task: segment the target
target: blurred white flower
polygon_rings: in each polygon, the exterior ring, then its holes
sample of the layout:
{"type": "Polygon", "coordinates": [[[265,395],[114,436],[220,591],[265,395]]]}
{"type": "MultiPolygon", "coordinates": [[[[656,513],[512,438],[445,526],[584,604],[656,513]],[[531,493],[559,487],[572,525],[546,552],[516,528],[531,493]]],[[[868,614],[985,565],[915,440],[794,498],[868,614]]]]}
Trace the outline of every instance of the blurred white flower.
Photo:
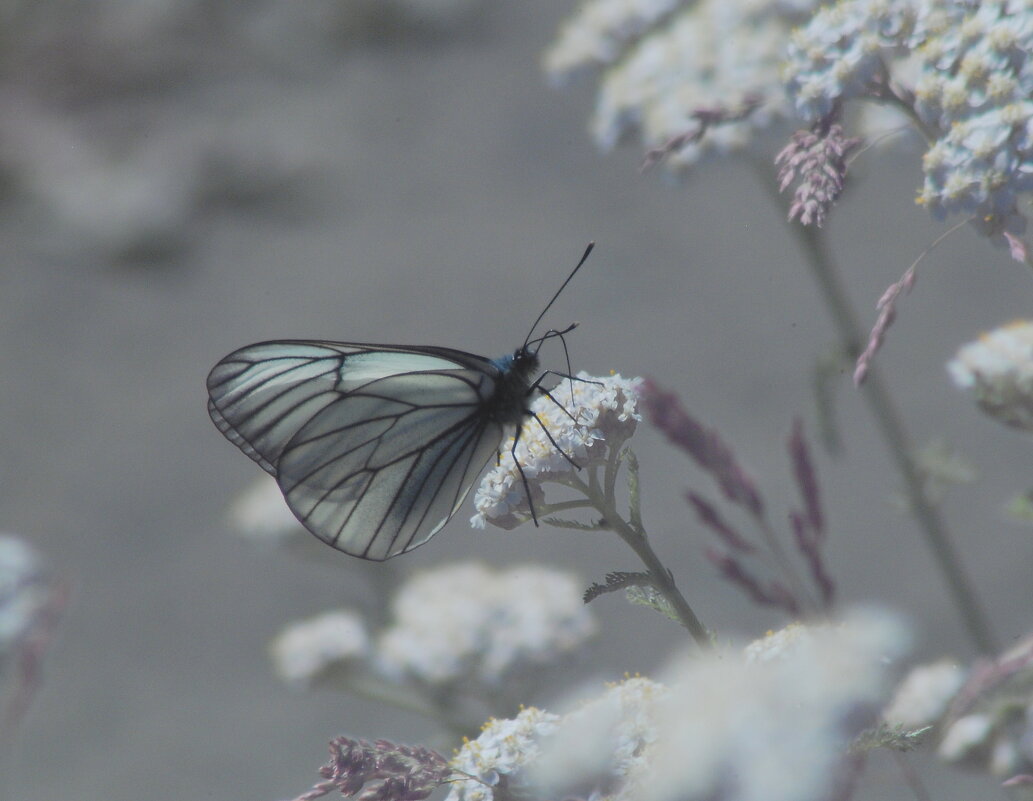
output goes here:
{"type": "Polygon", "coordinates": [[[990,750],[988,744],[994,728],[994,722],[991,716],[986,714],[970,714],[962,717],[952,722],[943,736],[938,749],[938,755],[947,762],[957,762],[972,758],[974,752],[990,750]]]}
{"type": "Polygon", "coordinates": [[[363,619],[357,614],[349,610],[327,612],[313,618],[295,623],[284,629],[270,645],[270,651],[277,673],[288,683],[301,686],[310,686],[331,672],[365,661],[369,654],[369,639],[363,619]]]}
{"type": "Polygon", "coordinates": [[[595,377],[581,371],[574,380],[564,380],[547,395],[537,398],[531,407],[534,414],[525,421],[516,448],[514,462],[512,437],[501,445],[499,464],[485,475],[475,494],[474,504],[477,512],[471,519],[472,526],[483,528],[486,522],[504,528],[512,528],[532,518],[520,468],[527,481],[536,509],[544,502],[544,483],[556,480],[575,469],[570,460],[583,468],[600,465],[633,434],[640,417],[637,406],[641,378],[624,379],[618,374],[607,377],[595,377]]]}
{"type": "Polygon", "coordinates": [[[938,748],[938,754],[942,759],[985,770],[994,775],[1006,778],[1021,774],[1033,774],[1033,640],[1033,636],[1028,635],[1019,640],[1005,652],[992,659],[979,659],[969,670],[967,679],[951,701],[938,748]]]}
{"type": "Polygon", "coordinates": [[[883,712],[883,717],[889,725],[915,729],[934,724],[946,713],[949,704],[965,681],[966,671],[957,663],[947,658],[937,662],[913,668],[900,685],[890,703],[883,712]]]}
{"type": "Polygon", "coordinates": [[[956,386],[971,393],[982,410],[1004,424],[1033,432],[1033,321],[1017,320],[1006,325],[982,334],[978,339],[961,347],[954,358],[946,366],[956,386]]]}
{"type": "Polygon", "coordinates": [[[513,798],[526,783],[522,768],[539,755],[541,739],[555,730],[558,716],[533,707],[522,710],[514,719],[492,719],[485,726],[477,740],[466,740],[450,763],[453,769],[475,778],[455,780],[445,801],[492,801],[497,786],[504,788],[503,799],[513,798]]]}
{"type": "Polygon", "coordinates": [[[769,637],[765,646],[747,649],[747,658],[737,658],[733,652],[697,654],[677,660],[666,670],[668,691],[651,684],[639,687],[633,702],[615,703],[614,692],[560,720],[556,736],[543,743],[542,763],[550,783],[565,778],[565,787],[587,798],[595,793],[629,801],[684,801],[719,798],[723,801],[804,801],[826,799],[851,740],[873,722],[888,693],[892,666],[905,650],[908,638],[900,622],[882,613],[866,612],[854,614],[841,625],[807,628],[794,626],[786,637],[769,637]],[[588,762],[579,751],[609,742],[612,748],[588,762]]]}
{"type": "Polygon", "coordinates": [[[600,148],[609,149],[635,131],[648,149],[660,148],[677,139],[668,163],[679,168],[693,164],[710,151],[725,152],[747,147],[757,133],[790,113],[780,75],[790,28],[807,12],[819,5],[818,0],[786,2],[775,0],[586,0],[574,17],[563,25],[559,38],[544,58],[546,72],[556,82],[593,67],[603,72],[591,130],[600,148]],[[735,114],[738,109],[749,109],[749,113],[735,114]],[[722,118],[718,125],[707,122],[722,118]]]}
{"type": "Polygon", "coordinates": [[[687,660],[669,670],[670,680],[677,683],[658,720],[659,733],[647,770],[640,775],[631,796],[638,801],[671,801],[675,799],[719,797],[744,801],[807,801],[827,798],[844,753],[852,738],[871,721],[888,692],[890,665],[905,652],[907,637],[899,621],[882,614],[866,613],[853,615],[840,626],[812,628],[809,637],[793,637],[793,647],[776,659],[750,663],[717,658],[687,660]],[[726,780],[733,771],[737,780],[729,787],[726,780]]]}
{"type": "Polygon", "coordinates": [[[784,628],[776,631],[769,631],[763,637],[748,644],[743,650],[744,659],[749,663],[760,663],[787,658],[792,655],[801,642],[810,640],[812,633],[810,628],[800,623],[791,623],[784,628]]]}
{"type": "Polygon", "coordinates": [[[576,650],[596,633],[596,621],[582,600],[580,583],[569,573],[533,565],[519,566],[500,572],[476,563],[463,563],[417,574],[401,587],[392,603],[393,621],[376,639],[376,662],[381,672],[397,680],[410,679],[430,685],[470,681],[493,687],[518,670],[551,663],[576,650]]]}
{"type": "Polygon", "coordinates": [[[35,550],[19,537],[7,534],[0,534],[0,669],[6,657],[15,652],[39,621],[41,613],[52,595],[53,587],[47,576],[42,562],[35,550]]]}
{"type": "Polygon", "coordinates": [[[575,16],[562,24],[557,40],[544,56],[543,64],[547,73],[557,81],[586,68],[612,65],[627,47],[632,45],[635,39],[648,32],[651,28],[684,5],[684,0],[596,0],[583,3],[575,16]]]}
{"type": "Polygon", "coordinates": [[[232,526],[239,534],[259,544],[279,546],[302,539],[311,540],[311,535],[306,532],[285,502],[283,495],[274,479],[264,473],[236,497],[229,511],[229,519],[232,526]]]}
{"type": "Polygon", "coordinates": [[[664,685],[642,677],[633,677],[609,687],[600,697],[590,700],[563,717],[555,734],[547,740],[542,755],[532,768],[533,782],[542,788],[547,796],[552,797],[569,787],[572,776],[580,784],[588,780],[596,787],[608,787],[621,784],[648,760],[649,749],[657,739],[657,718],[661,706],[669,699],[671,691],[664,685]]]}

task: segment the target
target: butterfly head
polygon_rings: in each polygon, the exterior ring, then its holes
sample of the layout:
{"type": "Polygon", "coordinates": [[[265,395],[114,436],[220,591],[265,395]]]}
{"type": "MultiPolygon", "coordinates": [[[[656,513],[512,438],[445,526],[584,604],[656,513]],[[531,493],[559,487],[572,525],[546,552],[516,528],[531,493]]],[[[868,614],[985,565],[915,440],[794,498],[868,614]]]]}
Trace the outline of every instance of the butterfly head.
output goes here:
{"type": "Polygon", "coordinates": [[[537,375],[540,363],[536,347],[531,347],[524,345],[512,353],[493,360],[494,365],[499,369],[508,382],[516,386],[528,387],[537,375]]]}

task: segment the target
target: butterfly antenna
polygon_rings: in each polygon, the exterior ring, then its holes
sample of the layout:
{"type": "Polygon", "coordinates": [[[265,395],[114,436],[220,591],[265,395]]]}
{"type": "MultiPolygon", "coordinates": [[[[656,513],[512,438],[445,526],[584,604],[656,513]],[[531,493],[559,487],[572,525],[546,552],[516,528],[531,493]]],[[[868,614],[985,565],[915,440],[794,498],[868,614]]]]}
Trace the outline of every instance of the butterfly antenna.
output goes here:
{"type": "Polygon", "coordinates": [[[524,347],[526,348],[535,329],[556,300],[588,258],[595,246],[595,242],[590,242],[587,247],[583,255],[575,267],[563,283],[543,309],[533,324],[525,340],[524,347]]]}
{"type": "Polygon", "coordinates": [[[572,368],[569,353],[565,339],[562,333],[558,333],[558,337],[561,341],[564,352],[567,370],[567,376],[569,381],[571,401],[573,405],[574,395],[572,368]]]}

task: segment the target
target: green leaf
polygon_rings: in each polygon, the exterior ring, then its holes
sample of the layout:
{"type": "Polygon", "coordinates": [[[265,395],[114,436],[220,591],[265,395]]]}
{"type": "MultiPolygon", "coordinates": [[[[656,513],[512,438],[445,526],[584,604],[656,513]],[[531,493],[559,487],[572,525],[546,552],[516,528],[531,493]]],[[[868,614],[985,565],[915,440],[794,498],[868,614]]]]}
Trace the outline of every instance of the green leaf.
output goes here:
{"type": "Polygon", "coordinates": [[[674,622],[681,624],[681,620],[674,609],[664,596],[651,586],[633,586],[626,589],[626,597],[631,604],[646,606],[659,612],[674,622]]]}

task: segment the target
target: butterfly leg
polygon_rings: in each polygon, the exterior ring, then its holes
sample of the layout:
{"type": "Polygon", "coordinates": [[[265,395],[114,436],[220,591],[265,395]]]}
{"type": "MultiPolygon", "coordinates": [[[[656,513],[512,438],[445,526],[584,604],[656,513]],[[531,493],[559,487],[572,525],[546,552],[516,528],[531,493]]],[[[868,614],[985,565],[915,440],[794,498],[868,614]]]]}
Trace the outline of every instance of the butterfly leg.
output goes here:
{"type": "MultiPolygon", "coordinates": [[[[519,473],[523,484],[534,524],[536,527],[540,527],[538,521],[528,481],[525,474],[522,466],[517,458],[516,451],[517,445],[520,439],[522,426],[518,426],[515,433],[513,444],[511,448],[511,455],[519,473]]],[[[539,423],[544,428],[537,416],[528,410],[528,413],[536,419],[539,423]]],[[[551,434],[549,435],[550,442],[552,440],[551,434]]]]}

